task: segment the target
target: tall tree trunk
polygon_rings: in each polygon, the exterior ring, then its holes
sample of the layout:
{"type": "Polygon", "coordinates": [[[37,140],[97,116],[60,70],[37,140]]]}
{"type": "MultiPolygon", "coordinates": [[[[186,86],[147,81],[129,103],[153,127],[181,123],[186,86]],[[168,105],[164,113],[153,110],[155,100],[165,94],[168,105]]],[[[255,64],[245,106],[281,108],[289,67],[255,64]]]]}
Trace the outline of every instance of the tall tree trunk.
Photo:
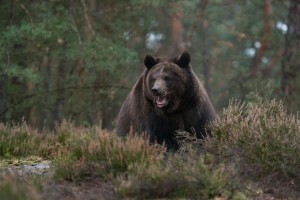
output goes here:
{"type": "MultiPolygon", "coordinates": [[[[33,127],[39,127],[41,121],[40,116],[40,110],[38,106],[36,105],[32,105],[29,109],[28,114],[28,118],[27,120],[29,124],[33,127]]],[[[28,94],[33,94],[36,89],[35,85],[32,81],[28,80],[26,83],[26,89],[28,94]]]]}
{"type": "Polygon", "coordinates": [[[65,102],[65,87],[66,71],[67,61],[63,58],[62,58],[59,63],[57,71],[58,77],[57,76],[56,88],[58,88],[56,101],[54,113],[55,121],[61,122],[64,118],[65,102]]]}
{"type": "Polygon", "coordinates": [[[181,53],[184,49],[185,48],[183,44],[182,33],[183,32],[182,19],[183,16],[181,8],[178,2],[173,4],[173,8],[172,23],[172,42],[174,47],[173,51],[175,56],[181,53]]]}
{"type": "Polygon", "coordinates": [[[6,121],[5,112],[6,114],[7,108],[7,76],[5,75],[0,75],[0,123],[5,123],[6,121]]]}
{"type": "MultiPolygon", "coordinates": [[[[93,26],[95,21],[92,15],[93,11],[94,13],[96,9],[98,9],[97,1],[95,0],[90,0],[85,2],[88,2],[85,6],[84,1],[85,0],[81,0],[83,6],[85,11],[84,13],[86,26],[85,27],[85,37],[87,41],[91,41],[97,37],[97,34],[93,26]]],[[[102,121],[105,117],[100,109],[93,109],[94,106],[96,108],[97,103],[95,102],[100,101],[97,99],[97,95],[94,95],[93,104],[89,109],[88,116],[90,125],[101,125],[102,121]]],[[[105,70],[101,70],[99,71],[95,70],[95,73],[97,73],[97,77],[93,85],[94,89],[93,94],[97,94],[99,92],[96,88],[100,87],[105,84],[106,71],[105,70]]],[[[110,24],[106,26],[106,27],[110,26],[110,24]]],[[[111,28],[106,29],[109,31],[110,29],[111,28]]]]}
{"type": "Polygon", "coordinates": [[[205,17],[205,11],[209,2],[209,0],[199,0],[199,3],[197,7],[197,11],[196,15],[193,20],[192,25],[189,31],[187,31],[187,39],[186,41],[187,45],[191,45],[192,46],[193,37],[195,36],[200,38],[200,42],[202,42],[198,45],[197,43],[197,49],[201,48],[201,58],[203,70],[204,80],[204,84],[207,92],[210,96],[211,88],[210,89],[211,76],[211,69],[210,56],[208,44],[209,39],[208,38],[208,22],[206,18],[205,17]],[[194,34],[197,33],[197,35],[194,34]]]}
{"type": "Polygon", "coordinates": [[[287,104],[289,109],[294,111],[300,109],[300,0],[291,0],[288,18],[288,30],[285,39],[286,44],[285,45],[285,49],[284,56],[282,64],[282,91],[287,104]]]}
{"type": "Polygon", "coordinates": [[[205,87],[208,94],[210,95],[211,91],[210,83],[211,81],[211,65],[210,58],[211,56],[209,51],[208,36],[208,23],[204,18],[201,23],[201,32],[200,36],[201,38],[201,44],[202,48],[201,53],[202,58],[203,72],[205,87]]]}
{"type": "Polygon", "coordinates": [[[200,35],[201,47],[201,53],[203,70],[204,82],[207,93],[210,95],[211,91],[210,83],[211,81],[211,67],[209,46],[208,41],[209,41],[208,36],[208,22],[206,18],[205,17],[205,8],[206,10],[208,4],[208,0],[201,0],[200,4],[199,5],[199,9],[197,19],[198,17],[198,22],[200,25],[199,29],[200,35]]]}
{"type": "Polygon", "coordinates": [[[270,77],[273,70],[277,65],[279,62],[280,64],[281,59],[283,55],[283,51],[281,47],[280,49],[277,50],[271,58],[270,61],[263,71],[263,78],[268,78],[270,77]]]}
{"type": "Polygon", "coordinates": [[[255,78],[256,77],[257,77],[260,71],[260,69],[259,67],[264,56],[266,52],[269,47],[270,37],[271,39],[272,25],[271,17],[272,13],[272,5],[271,0],[264,0],[264,29],[262,34],[262,38],[260,41],[260,47],[257,51],[253,60],[253,63],[251,69],[251,77],[255,78]]]}
{"type": "MultiPolygon", "coordinates": [[[[51,60],[50,51],[51,53],[50,47],[46,47],[45,50],[46,50],[44,55],[40,63],[39,69],[40,73],[43,78],[42,85],[41,83],[41,88],[45,91],[49,92],[51,86],[51,82],[53,78],[51,69],[53,66],[53,62],[52,64],[51,60]]],[[[41,120],[40,128],[47,129],[51,129],[54,127],[53,118],[53,112],[49,112],[49,109],[46,109],[44,108],[48,106],[44,106],[47,105],[51,97],[49,94],[48,94],[41,98],[44,103],[46,105],[43,105],[41,111],[41,116],[42,122],[41,120]]]]}

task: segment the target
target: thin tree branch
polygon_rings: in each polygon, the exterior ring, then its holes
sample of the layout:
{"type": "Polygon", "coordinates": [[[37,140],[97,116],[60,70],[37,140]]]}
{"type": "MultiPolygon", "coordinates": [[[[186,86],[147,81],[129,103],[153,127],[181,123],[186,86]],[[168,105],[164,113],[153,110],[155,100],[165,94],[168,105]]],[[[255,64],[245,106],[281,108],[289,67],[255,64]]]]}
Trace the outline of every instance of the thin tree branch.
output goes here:
{"type": "MultiPolygon", "coordinates": [[[[75,21],[74,14],[74,8],[72,5],[71,12],[71,16],[73,24],[74,29],[75,31],[80,45],[82,45],[82,40],[77,26],[75,21]]],[[[73,3],[73,0],[72,1],[73,3]]]]}
{"type": "Polygon", "coordinates": [[[33,19],[30,13],[27,8],[26,8],[24,4],[21,3],[17,0],[17,2],[19,5],[25,12],[29,17],[31,25],[32,23],[33,25],[33,19]]]}
{"type": "Polygon", "coordinates": [[[87,25],[90,30],[92,34],[92,36],[95,36],[96,34],[92,26],[91,21],[88,14],[88,10],[86,4],[84,0],[81,0],[81,3],[83,7],[84,11],[84,15],[87,25]]]}

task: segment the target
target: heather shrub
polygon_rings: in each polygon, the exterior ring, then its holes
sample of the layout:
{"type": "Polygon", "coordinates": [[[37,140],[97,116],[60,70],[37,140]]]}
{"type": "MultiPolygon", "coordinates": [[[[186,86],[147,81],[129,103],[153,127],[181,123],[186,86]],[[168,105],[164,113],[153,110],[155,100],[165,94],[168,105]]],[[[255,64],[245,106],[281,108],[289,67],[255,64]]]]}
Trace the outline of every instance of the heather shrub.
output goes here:
{"type": "MultiPolygon", "coordinates": [[[[224,165],[217,163],[212,154],[204,153],[202,148],[199,152],[196,146],[199,146],[198,141],[185,132],[179,133],[181,138],[182,146],[179,152],[175,153],[167,153],[165,147],[157,144],[149,144],[147,136],[141,135],[130,135],[125,138],[118,137],[112,133],[97,127],[84,128],[75,126],[68,122],[64,122],[56,127],[55,132],[50,132],[46,134],[39,133],[35,130],[30,129],[26,124],[13,126],[1,126],[0,131],[2,131],[0,143],[1,147],[1,156],[7,158],[31,156],[34,155],[51,160],[51,169],[56,180],[73,181],[78,181],[95,178],[113,183],[120,197],[141,199],[148,198],[173,198],[212,199],[216,198],[233,199],[246,199],[245,195],[239,187],[238,180],[234,178],[234,174],[227,169],[224,165]]],[[[1,185],[0,195],[19,199],[17,192],[26,189],[23,185],[16,187],[14,181],[1,185]]]]}
{"type": "Polygon", "coordinates": [[[238,101],[231,101],[229,106],[225,109],[220,117],[220,120],[213,125],[213,137],[208,139],[205,143],[205,149],[217,157],[228,164],[233,164],[241,172],[254,178],[260,178],[274,175],[280,178],[299,178],[300,170],[300,159],[299,155],[300,149],[300,122],[298,116],[288,113],[282,102],[274,100],[266,101],[261,99],[253,103],[242,103],[238,101]]]}
{"type": "Polygon", "coordinates": [[[32,183],[31,182],[33,181],[21,181],[17,179],[16,178],[16,177],[7,176],[5,177],[1,177],[0,180],[0,199],[3,200],[35,200],[40,199],[40,197],[38,193],[38,187],[32,183]]]}
{"type": "Polygon", "coordinates": [[[66,146],[68,151],[54,159],[53,164],[55,171],[55,177],[59,179],[72,180],[78,180],[90,177],[98,177],[106,179],[110,179],[120,173],[126,172],[131,164],[136,163],[143,163],[147,165],[153,164],[162,159],[165,152],[165,148],[157,145],[149,145],[148,140],[144,138],[144,136],[131,135],[124,139],[118,137],[112,133],[96,127],[88,129],[81,128],[77,129],[71,128],[72,133],[72,137],[67,141],[66,146]]]}
{"type": "MultiPolygon", "coordinates": [[[[64,153],[66,150],[66,141],[70,139],[72,130],[66,131],[67,129],[65,127],[64,131],[60,131],[56,133],[50,132],[40,133],[35,129],[33,129],[24,122],[22,124],[18,124],[8,125],[0,124],[0,158],[25,157],[34,155],[49,159],[50,159],[64,153]]],[[[60,129],[68,124],[67,122],[63,122],[61,126],[59,126],[60,129]]]]}
{"type": "Polygon", "coordinates": [[[236,179],[227,171],[223,165],[216,164],[212,156],[208,154],[199,155],[195,149],[188,147],[188,151],[183,154],[180,152],[175,154],[169,155],[164,161],[146,166],[142,163],[135,165],[131,165],[129,168],[129,173],[119,177],[119,183],[118,192],[121,197],[130,197],[140,199],[172,198],[205,199],[246,199],[245,194],[241,192],[236,179]]]}
{"type": "Polygon", "coordinates": [[[16,157],[32,155],[39,147],[40,142],[41,144],[41,140],[36,133],[36,132],[31,129],[24,123],[19,125],[6,126],[2,124],[0,124],[0,157],[5,158],[16,157]]]}
{"type": "Polygon", "coordinates": [[[56,179],[77,181],[96,177],[106,181],[113,182],[120,197],[130,197],[139,199],[150,198],[193,198],[212,199],[217,197],[228,198],[245,199],[245,195],[238,189],[237,181],[230,172],[226,170],[224,166],[216,163],[213,157],[209,154],[199,154],[196,148],[188,143],[184,143],[180,152],[176,153],[167,153],[165,147],[154,144],[149,144],[148,138],[142,135],[130,135],[125,138],[118,137],[112,133],[96,127],[92,128],[76,128],[71,126],[65,129],[61,127],[56,133],[70,131],[71,136],[66,142],[66,152],[57,157],[53,161],[54,175],[56,179]]]}

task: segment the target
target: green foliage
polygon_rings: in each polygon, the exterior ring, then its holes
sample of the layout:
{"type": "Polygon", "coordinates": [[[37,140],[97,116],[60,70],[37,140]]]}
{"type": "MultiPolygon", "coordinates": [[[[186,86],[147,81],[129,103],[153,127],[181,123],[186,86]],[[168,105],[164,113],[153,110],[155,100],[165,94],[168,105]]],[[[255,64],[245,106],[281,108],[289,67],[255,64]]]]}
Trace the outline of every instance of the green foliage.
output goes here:
{"type": "Polygon", "coordinates": [[[227,109],[225,109],[220,119],[214,126],[214,137],[209,140],[206,144],[208,151],[219,157],[221,159],[238,167],[241,172],[248,173],[250,177],[261,178],[274,174],[279,178],[287,179],[294,178],[299,179],[300,161],[298,154],[300,147],[300,121],[297,116],[287,113],[286,109],[281,101],[273,100],[269,101],[258,99],[258,101],[251,103],[243,103],[236,101],[232,101],[227,109]]]}
{"type": "Polygon", "coordinates": [[[8,3],[1,9],[6,15],[3,26],[0,30],[1,55],[0,60],[0,82],[3,75],[9,84],[0,91],[1,95],[5,95],[3,113],[5,121],[21,121],[22,117],[30,118],[29,113],[34,109],[32,116],[43,116],[37,117],[36,126],[41,127],[53,128],[55,121],[71,117],[74,121],[89,120],[86,116],[97,115],[91,112],[95,106],[102,110],[98,104],[107,104],[105,108],[111,108],[120,102],[111,101],[111,97],[118,99],[117,95],[110,95],[117,89],[113,88],[119,85],[120,76],[124,73],[123,68],[136,62],[136,51],[127,47],[123,38],[108,37],[104,32],[95,33],[97,26],[92,23],[93,19],[87,15],[90,10],[81,11],[87,6],[84,1],[74,3],[62,1],[41,2],[37,1],[32,2],[26,1],[13,4],[8,3]],[[110,102],[105,100],[110,97],[110,102]]]}
{"type": "MultiPolygon", "coordinates": [[[[159,6],[164,5],[166,1],[162,0],[153,0],[149,1],[145,0],[130,0],[130,3],[135,4],[140,4],[154,6],[159,6]]],[[[177,1],[178,0],[167,0],[171,2],[177,1]]]]}
{"type": "Polygon", "coordinates": [[[102,36],[97,36],[94,40],[84,43],[81,48],[76,42],[70,49],[70,55],[67,55],[72,59],[76,59],[80,58],[84,60],[86,64],[86,68],[94,68],[98,70],[107,70],[111,72],[114,72],[118,66],[123,65],[128,65],[132,63],[136,57],[136,53],[133,51],[126,48],[122,47],[122,45],[112,41],[102,36]]]}
{"type": "Polygon", "coordinates": [[[112,130],[115,117],[123,100],[143,69],[143,56],[150,53],[161,56],[166,56],[176,53],[173,35],[178,31],[183,44],[191,52],[193,68],[198,75],[206,77],[204,81],[214,105],[219,111],[231,97],[244,100],[249,92],[262,88],[267,82],[275,92],[280,89],[280,59],[284,44],[284,29],[277,28],[277,24],[286,25],[289,0],[271,2],[272,13],[266,18],[264,6],[265,1],[210,1],[205,8],[199,0],[185,1],[172,0],[168,1],[157,0],[149,1],[141,0],[107,1],[38,1],[29,1],[5,2],[1,3],[0,14],[0,82],[0,95],[5,97],[1,105],[0,119],[5,122],[20,121],[24,118],[32,125],[41,128],[54,128],[57,121],[69,119],[80,125],[101,125],[112,130]],[[268,45],[258,66],[258,74],[254,77],[250,76],[256,54],[260,49],[261,42],[264,38],[265,25],[268,20],[273,24],[267,37],[268,45]],[[181,26],[182,30],[175,29],[176,23],[181,26]],[[264,73],[271,68],[270,74],[264,73]],[[182,13],[176,19],[175,15],[182,13]],[[205,71],[209,65],[209,72],[205,71]]]}
{"type": "Polygon", "coordinates": [[[34,83],[38,83],[41,81],[41,77],[31,69],[30,68],[24,69],[19,65],[2,65],[3,69],[4,70],[0,71],[0,75],[5,75],[9,77],[18,77],[20,81],[30,80],[34,83]]]}

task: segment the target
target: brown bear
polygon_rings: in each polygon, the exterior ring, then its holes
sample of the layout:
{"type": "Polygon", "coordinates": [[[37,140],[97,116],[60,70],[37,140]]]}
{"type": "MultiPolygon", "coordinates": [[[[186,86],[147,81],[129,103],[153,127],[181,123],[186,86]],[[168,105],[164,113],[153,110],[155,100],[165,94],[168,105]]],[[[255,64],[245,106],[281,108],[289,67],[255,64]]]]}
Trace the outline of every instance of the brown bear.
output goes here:
{"type": "Polygon", "coordinates": [[[155,58],[149,55],[145,56],[144,63],[146,69],[140,77],[127,97],[122,106],[117,118],[116,129],[117,134],[121,136],[127,135],[130,131],[137,132],[144,132],[150,136],[150,141],[166,145],[168,150],[174,150],[178,149],[179,145],[176,139],[176,131],[181,130],[196,134],[197,138],[204,138],[208,133],[206,127],[207,124],[216,118],[215,111],[203,86],[193,71],[190,64],[190,54],[185,52],[178,58],[171,58],[167,59],[155,58]]]}

